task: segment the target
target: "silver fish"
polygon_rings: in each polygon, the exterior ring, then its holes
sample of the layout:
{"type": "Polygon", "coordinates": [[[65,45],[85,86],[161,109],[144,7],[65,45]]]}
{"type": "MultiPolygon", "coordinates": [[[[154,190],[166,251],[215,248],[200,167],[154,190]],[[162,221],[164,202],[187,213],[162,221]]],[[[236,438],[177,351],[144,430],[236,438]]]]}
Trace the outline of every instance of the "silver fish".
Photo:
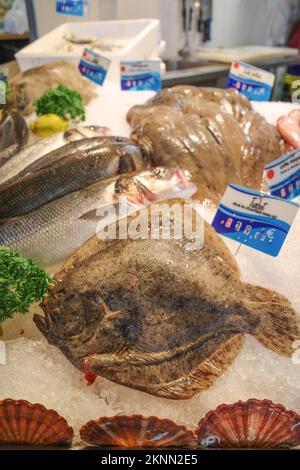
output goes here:
{"type": "Polygon", "coordinates": [[[96,233],[100,223],[103,224],[103,216],[99,215],[99,210],[117,203],[122,196],[128,196],[128,200],[138,206],[168,197],[192,195],[196,189],[194,185],[189,182],[191,176],[186,172],[178,168],[158,168],[130,175],[124,175],[101,181],[84,189],[69,194],[47,204],[28,214],[3,221],[0,225],[0,245],[8,246],[17,250],[25,256],[33,259],[42,266],[48,266],[57,262],[72,254],[78,247],[96,233]]]}
{"type": "Polygon", "coordinates": [[[58,149],[71,142],[74,142],[93,137],[101,137],[108,133],[108,129],[95,126],[88,126],[69,130],[64,133],[58,133],[48,138],[39,141],[23,148],[17,153],[9,155],[0,167],[0,184],[11,179],[22,172],[27,168],[29,168],[33,163],[38,161],[47,154],[58,149]]]}
{"type": "MultiPolygon", "coordinates": [[[[49,159],[48,164],[42,168],[33,170],[24,176],[20,176],[7,183],[0,185],[0,218],[5,218],[19,216],[32,211],[56,199],[105,179],[119,175],[143,170],[150,167],[149,161],[145,156],[140,147],[130,141],[115,137],[85,139],[88,147],[92,141],[96,139],[96,147],[76,151],[76,145],[72,143],[53,152],[41,159],[44,165],[49,159]],[[52,154],[62,152],[65,157],[59,158],[52,154]]],[[[85,142],[80,140],[79,144],[85,142]]]]}

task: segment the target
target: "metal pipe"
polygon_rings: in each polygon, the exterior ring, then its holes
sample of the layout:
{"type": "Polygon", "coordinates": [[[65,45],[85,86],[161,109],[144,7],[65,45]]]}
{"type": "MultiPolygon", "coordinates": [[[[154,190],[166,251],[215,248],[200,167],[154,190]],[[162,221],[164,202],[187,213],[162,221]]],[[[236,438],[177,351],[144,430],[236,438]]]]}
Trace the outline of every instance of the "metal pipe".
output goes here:
{"type": "Polygon", "coordinates": [[[33,0],[25,0],[27,15],[29,27],[30,42],[31,42],[37,39],[38,37],[37,27],[35,11],[33,0]]]}

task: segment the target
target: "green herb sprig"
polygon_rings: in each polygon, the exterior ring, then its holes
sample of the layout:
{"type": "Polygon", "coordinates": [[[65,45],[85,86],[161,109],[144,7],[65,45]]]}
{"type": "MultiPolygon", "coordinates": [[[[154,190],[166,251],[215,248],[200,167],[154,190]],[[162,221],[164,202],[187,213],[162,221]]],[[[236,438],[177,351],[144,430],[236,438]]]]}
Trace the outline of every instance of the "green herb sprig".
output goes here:
{"type": "Polygon", "coordinates": [[[22,257],[18,252],[5,247],[0,247],[0,322],[12,317],[18,313],[25,313],[29,310],[30,305],[43,299],[47,292],[47,287],[52,281],[51,276],[29,259],[22,257]]]}
{"type": "Polygon", "coordinates": [[[74,91],[63,85],[58,85],[57,87],[50,89],[36,101],[35,105],[37,110],[37,115],[54,114],[58,115],[64,118],[78,121],[82,120],[83,122],[85,119],[85,111],[83,99],[81,95],[78,92],[74,91]]]}

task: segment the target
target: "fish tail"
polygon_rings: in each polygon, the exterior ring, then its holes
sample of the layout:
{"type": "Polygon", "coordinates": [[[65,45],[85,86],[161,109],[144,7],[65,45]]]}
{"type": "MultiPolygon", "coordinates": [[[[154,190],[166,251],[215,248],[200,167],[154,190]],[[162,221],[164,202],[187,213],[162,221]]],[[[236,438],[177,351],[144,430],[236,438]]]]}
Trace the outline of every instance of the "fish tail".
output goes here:
{"type": "Polygon", "coordinates": [[[247,307],[256,319],[253,333],[256,337],[263,345],[279,354],[286,356],[291,356],[295,351],[296,344],[295,341],[300,340],[300,317],[296,312],[287,298],[271,290],[265,288],[254,286],[248,284],[247,289],[249,296],[247,302],[247,307]]]}

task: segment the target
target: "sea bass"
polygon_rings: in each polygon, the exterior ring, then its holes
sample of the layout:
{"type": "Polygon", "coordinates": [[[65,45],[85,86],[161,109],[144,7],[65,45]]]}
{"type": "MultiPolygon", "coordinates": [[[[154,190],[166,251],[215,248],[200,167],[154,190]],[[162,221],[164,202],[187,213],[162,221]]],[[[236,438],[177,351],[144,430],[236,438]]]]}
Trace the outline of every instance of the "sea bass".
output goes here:
{"type": "Polygon", "coordinates": [[[43,164],[42,168],[35,167],[27,174],[0,185],[0,218],[15,217],[32,211],[58,198],[104,179],[122,174],[140,171],[151,166],[141,148],[137,145],[121,137],[107,137],[105,138],[87,139],[63,147],[42,158],[43,164]],[[60,157],[54,157],[53,153],[60,153],[60,157]],[[78,152],[76,145],[80,143],[78,152]]]}
{"type": "Polygon", "coordinates": [[[143,204],[178,194],[189,189],[191,196],[195,191],[195,186],[189,183],[190,175],[180,168],[172,169],[157,168],[139,173],[124,175],[103,180],[84,189],[76,191],[49,203],[23,216],[4,220],[0,225],[0,245],[8,246],[16,249],[25,256],[33,259],[41,265],[48,266],[70,255],[84,242],[97,233],[97,229],[106,217],[104,209],[118,203],[121,196],[125,196],[132,202],[143,204]]]}
{"type": "MultiPolygon", "coordinates": [[[[98,375],[120,384],[170,399],[186,399],[211,385],[226,369],[241,349],[244,333],[252,334],[266,347],[282,355],[291,356],[293,352],[293,342],[300,339],[300,318],[286,298],[271,290],[242,282],[236,261],[222,240],[210,225],[205,223],[203,249],[191,250],[189,237],[161,239],[146,237],[104,240],[94,237],[81,247],[57,274],[48,296],[41,305],[46,316],[35,315],[34,321],[49,342],[58,347],[74,366],[94,377],[98,375]]],[[[148,232],[152,227],[154,219],[150,217],[154,204],[144,210],[148,216],[148,232]]],[[[181,207],[186,201],[172,200],[163,202],[171,207],[175,203],[181,207]]],[[[169,217],[170,227],[174,226],[176,220],[171,210],[169,217]]],[[[140,214],[128,220],[128,224],[136,223],[140,218],[140,214]]],[[[190,218],[194,217],[194,206],[190,218]]]]}
{"type": "MultiPolygon", "coordinates": [[[[43,164],[42,157],[62,147],[71,142],[75,143],[68,148],[69,152],[72,149],[83,150],[94,144],[87,141],[93,137],[102,137],[108,133],[108,129],[96,126],[88,126],[86,127],[80,127],[61,133],[55,134],[49,138],[43,139],[35,143],[25,147],[17,153],[15,151],[14,155],[7,158],[1,162],[1,153],[0,156],[0,184],[11,179],[17,175],[24,174],[25,170],[29,171],[30,167],[33,163],[38,161],[41,166],[43,164]],[[76,141],[85,141],[80,144],[76,141]]],[[[60,157],[61,152],[52,153],[51,158],[55,159],[60,157]]]]}

